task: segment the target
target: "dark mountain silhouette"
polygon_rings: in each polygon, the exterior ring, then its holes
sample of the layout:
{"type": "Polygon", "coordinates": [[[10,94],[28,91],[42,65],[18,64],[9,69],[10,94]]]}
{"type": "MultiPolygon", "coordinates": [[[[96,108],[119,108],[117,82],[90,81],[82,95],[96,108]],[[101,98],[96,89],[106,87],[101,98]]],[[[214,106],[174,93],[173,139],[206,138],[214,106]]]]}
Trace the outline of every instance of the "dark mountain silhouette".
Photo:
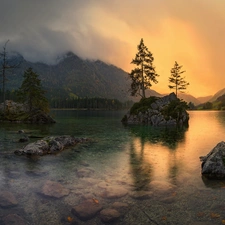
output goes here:
{"type": "MultiPolygon", "coordinates": [[[[126,72],[119,68],[113,65],[107,64],[99,60],[94,61],[81,59],[76,55],[71,52],[69,52],[62,57],[61,57],[55,65],[49,65],[40,62],[34,63],[27,61],[19,54],[17,60],[22,62],[19,68],[14,69],[12,73],[8,74],[8,80],[6,87],[10,90],[19,88],[23,79],[23,74],[26,69],[30,67],[38,74],[43,86],[47,91],[49,97],[53,98],[60,97],[64,98],[75,97],[82,97],[80,98],[89,97],[110,98],[110,99],[114,98],[122,101],[131,100],[135,101],[136,99],[129,94],[130,81],[126,72]]],[[[160,94],[152,90],[148,90],[148,96],[153,95],[160,96],[160,94]]]]}
{"type": "MultiPolygon", "coordinates": [[[[85,97],[92,98],[96,97],[103,98],[117,99],[121,101],[125,101],[129,100],[138,101],[141,97],[131,97],[128,91],[130,87],[130,82],[127,72],[113,65],[105,63],[99,60],[86,60],[82,59],[73,53],[69,51],[68,53],[60,57],[54,65],[50,65],[40,62],[33,63],[26,60],[20,54],[12,54],[12,59],[14,63],[21,62],[20,67],[9,71],[7,76],[8,80],[6,84],[6,89],[12,90],[18,89],[22,83],[24,71],[30,67],[38,74],[43,86],[47,92],[49,98],[64,98],[78,97],[83,98],[85,97]]],[[[216,93],[213,97],[211,96],[196,98],[192,95],[179,93],[178,97],[189,103],[190,101],[196,105],[209,101],[212,102],[225,93],[225,88],[216,93]]],[[[146,97],[153,96],[161,97],[167,94],[161,94],[151,89],[146,91],[146,97]]]]}

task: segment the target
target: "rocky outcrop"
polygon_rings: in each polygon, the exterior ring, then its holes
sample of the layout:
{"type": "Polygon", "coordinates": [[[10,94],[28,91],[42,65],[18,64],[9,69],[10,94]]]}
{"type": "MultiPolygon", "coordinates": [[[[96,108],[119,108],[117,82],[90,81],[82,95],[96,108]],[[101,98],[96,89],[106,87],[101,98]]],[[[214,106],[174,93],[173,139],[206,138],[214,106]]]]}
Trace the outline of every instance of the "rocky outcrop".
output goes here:
{"type": "Polygon", "coordinates": [[[200,159],[202,162],[202,175],[203,175],[210,178],[225,178],[225,142],[223,141],[219,143],[205,156],[201,156],[200,159]]]}
{"type": "Polygon", "coordinates": [[[56,122],[50,115],[43,112],[43,111],[38,110],[36,111],[35,111],[29,114],[25,121],[24,121],[25,123],[40,124],[47,124],[56,123],[56,122]]]}
{"type": "Polygon", "coordinates": [[[59,152],[63,150],[64,148],[76,145],[78,143],[85,142],[88,140],[85,138],[77,138],[67,135],[63,135],[65,136],[51,137],[47,137],[41,140],[39,140],[33,143],[31,143],[27,145],[23,148],[15,151],[14,153],[18,155],[37,155],[54,154],[59,152]]]}
{"type": "Polygon", "coordinates": [[[48,114],[40,110],[32,110],[34,111],[30,112],[27,105],[18,103],[11,100],[6,100],[5,103],[5,113],[3,113],[4,105],[4,103],[1,103],[0,106],[0,120],[3,121],[18,122],[40,124],[46,124],[55,123],[56,121],[48,114]]]}
{"type": "Polygon", "coordinates": [[[152,101],[148,104],[144,104],[144,105],[140,102],[139,110],[137,110],[134,112],[131,110],[126,114],[122,120],[123,123],[128,124],[147,124],[155,126],[175,125],[179,124],[178,125],[188,124],[189,116],[185,108],[186,107],[182,107],[183,102],[178,99],[174,93],[172,93],[168,95],[161,98],[156,98],[152,103],[152,101]]]}

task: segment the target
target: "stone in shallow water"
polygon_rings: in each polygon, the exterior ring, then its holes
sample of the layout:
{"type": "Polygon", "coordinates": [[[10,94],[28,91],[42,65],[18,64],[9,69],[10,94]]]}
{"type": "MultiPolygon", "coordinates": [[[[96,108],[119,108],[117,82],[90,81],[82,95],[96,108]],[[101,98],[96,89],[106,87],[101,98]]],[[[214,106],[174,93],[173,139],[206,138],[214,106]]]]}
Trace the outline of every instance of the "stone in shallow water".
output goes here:
{"type": "Polygon", "coordinates": [[[15,197],[11,192],[5,191],[1,191],[0,194],[0,206],[3,207],[9,207],[16,206],[18,203],[15,197]]]}
{"type": "Polygon", "coordinates": [[[77,205],[72,208],[71,212],[75,215],[80,219],[86,221],[84,220],[88,220],[94,217],[98,212],[102,210],[102,205],[98,203],[92,199],[88,199],[77,205]]]}
{"type": "Polygon", "coordinates": [[[10,214],[6,216],[3,218],[4,225],[15,225],[13,224],[18,225],[27,225],[27,224],[24,219],[19,216],[16,214],[10,214]]]}
{"type": "Polygon", "coordinates": [[[125,188],[117,186],[112,186],[108,187],[102,191],[100,192],[100,196],[104,198],[112,199],[115,198],[120,198],[126,195],[127,195],[128,191],[125,188]]]}
{"type": "Polygon", "coordinates": [[[64,186],[57,182],[55,182],[48,180],[44,185],[41,192],[42,194],[50,197],[60,198],[69,194],[70,193],[69,189],[65,188],[64,186]]]}
{"type": "Polygon", "coordinates": [[[166,194],[171,192],[174,191],[176,186],[171,184],[171,183],[164,181],[159,181],[155,180],[157,181],[152,181],[149,186],[151,190],[152,190],[154,194],[164,194],[164,193],[166,194]]]}
{"type": "Polygon", "coordinates": [[[111,222],[117,220],[120,216],[120,214],[117,210],[108,208],[109,209],[103,209],[100,213],[100,217],[103,222],[111,222]]]}
{"type": "Polygon", "coordinates": [[[225,178],[225,141],[224,143],[223,141],[219,143],[205,156],[200,157],[200,158],[202,162],[202,174],[210,178],[225,178]]]}
{"type": "Polygon", "coordinates": [[[123,214],[127,212],[129,208],[129,205],[127,203],[119,202],[115,202],[112,204],[112,208],[116,209],[119,213],[123,214]]]}
{"type": "Polygon", "coordinates": [[[131,198],[142,200],[151,198],[153,194],[151,191],[134,191],[136,192],[131,192],[129,193],[130,197],[133,197],[131,198]]]}
{"type": "Polygon", "coordinates": [[[77,172],[77,176],[80,178],[87,177],[91,177],[89,176],[93,175],[94,171],[93,169],[87,168],[80,168],[82,169],[78,169],[77,172]]]}

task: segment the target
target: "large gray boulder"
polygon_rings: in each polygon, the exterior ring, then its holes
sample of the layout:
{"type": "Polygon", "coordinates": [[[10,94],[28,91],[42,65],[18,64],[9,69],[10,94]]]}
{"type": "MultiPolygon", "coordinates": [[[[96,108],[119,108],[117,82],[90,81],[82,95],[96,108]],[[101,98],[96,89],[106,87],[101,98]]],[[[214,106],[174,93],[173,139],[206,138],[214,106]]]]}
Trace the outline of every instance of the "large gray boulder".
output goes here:
{"type": "Polygon", "coordinates": [[[76,145],[78,143],[84,142],[88,140],[89,139],[83,138],[78,138],[67,135],[63,135],[65,136],[51,137],[47,137],[41,140],[39,140],[33,143],[30,143],[23,148],[15,151],[14,153],[18,155],[40,155],[53,154],[57,153],[61,151],[65,148],[76,145]]]}
{"type": "Polygon", "coordinates": [[[206,176],[210,178],[225,178],[225,142],[223,141],[219,143],[205,156],[201,156],[200,159],[202,162],[202,175],[206,176]]]}

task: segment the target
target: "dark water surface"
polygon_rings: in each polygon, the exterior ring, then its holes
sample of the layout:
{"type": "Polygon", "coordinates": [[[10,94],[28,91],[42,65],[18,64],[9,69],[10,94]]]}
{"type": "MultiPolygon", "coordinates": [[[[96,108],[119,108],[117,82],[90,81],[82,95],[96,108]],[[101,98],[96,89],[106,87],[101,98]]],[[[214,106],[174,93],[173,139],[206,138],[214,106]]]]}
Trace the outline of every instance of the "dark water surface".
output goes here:
{"type": "MultiPolygon", "coordinates": [[[[225,181],[211,181],[201,177],[201,165],[199,157],[206,154],[219,142],[225,140],[225,112],[207,111],[189,111],[190,116],[189,127],[185,129],[169,128],[164,127],[158,128],[146,126],[123,126],[120,121],[125,112],[91,111],[69,111],[52,111],[57,123],[50,125],[0,124],[0,191],[9,191],[16,197],[18,204],[13,207],[0,207],[0,224],[4,224],[7,215],[18,214],[27,224],[38,225],[53,225],[76,224],[100,225],[104,224],[98,214],[92,219],[85,221],[79,219],[71,213],[72,207],[87,199],[94,199],[103,205],[104,209],[113,207],[113,203],[118,202],[128,204],[123,211],[119,210],[122,216],[112,224],[126,225],[165,224],[188,224],[192,225],[215,224],[225,224],[225,181]],[[84,137],[91,138],[91,142],[80,144],[64,151],[59,154],[33,158],[13,155],[14,150],[22,147],[26,144],[17,142],[20,137],[17,130],[23,130],[30,135],[37,136],[62,135],[66,134],[78,137],[84,137]],[[71,191],[69,195],[61,198],[50,198],[40,194],[43,186],[48,180],[58,182],[71,191]],[[106,190],[111,190],[114,196],[105,196],[101,194],[106,190]],[[121,197],[119,193],[127,193],[121,197]]],[[[30,142],[36,141],[35,137],[31,138],[30,142]]]]}

